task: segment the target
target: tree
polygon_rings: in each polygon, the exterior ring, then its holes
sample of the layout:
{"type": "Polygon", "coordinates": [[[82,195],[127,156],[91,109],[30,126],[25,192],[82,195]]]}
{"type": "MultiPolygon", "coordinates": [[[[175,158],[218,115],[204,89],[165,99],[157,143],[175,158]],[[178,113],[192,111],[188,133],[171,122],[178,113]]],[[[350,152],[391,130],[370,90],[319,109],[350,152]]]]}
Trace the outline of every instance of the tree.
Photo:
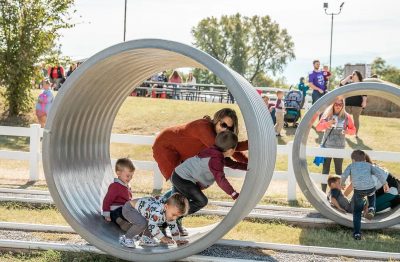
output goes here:
{"type": "Polygon", "coordinates": [[[194,45],[212,56],[223,63],[228,65],[252,83],[261,72],[265,74],[272,73],[274,76],[277,72],[281,72],[289,61],[295,58],[294,51],[294,44],[286,29],[281,29],[277,23],[271,20],[269,16],[263,16],[243,17],[239,14],[229,16],[223,16],[219,19],[212,17],[206,18],[200,21],[196,27],[192,28],[192,34],[195,40],[194,45]]]}
{"type": "Polygon", "coordinates": [[[342,66],[338,66],[333,68],[332,68],[331,72],[331,76],[329,79],[330,83],[330,87],[332,88],[339,87],[340,83],[344,76],[344,67],[342,66]]]}
{"type": "Polygon", "coordinates": [[[55,43],[59,36],[60,29],[72,27],[70,13],[75,0],[0,0],[0,81],[5,88],[3,94],[6,98],[6,104],[9,116],[17,116],[31,110],[31,90],[37,71],[35,67],[45,56],[55,50],[56,45],[55,43]]]}
{"type": "Polygon", "coordinates": [[[254,79],[252,84],[256,87],[273,87],[275,83],[274,84],[274,80],[267,76],[264,72],[260,72],[259,75],[258,73],[254,79]]]}
{"type": "Polygon", "coordinates": [[[379,57],[373,61],[371,66],[372,68],[372,72],[373,74],[377,74],[380,78],[386,81],[394,83],[398,85],[400,85],[400,69],[390,65],[386,65],[386,61],[379,57]]]}

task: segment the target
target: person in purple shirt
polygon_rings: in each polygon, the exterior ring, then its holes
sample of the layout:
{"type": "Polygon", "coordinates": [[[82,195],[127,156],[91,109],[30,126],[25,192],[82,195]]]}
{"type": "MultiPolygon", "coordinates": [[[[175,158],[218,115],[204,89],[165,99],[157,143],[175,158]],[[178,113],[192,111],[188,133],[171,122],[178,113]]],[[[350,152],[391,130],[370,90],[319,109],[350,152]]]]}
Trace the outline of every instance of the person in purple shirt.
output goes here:
{"type": "Polygon", "coordinates": [[[309,84],[308,84],[311,89],[313,89],[312,96],[312,104],[313,104],[327,92],[326,88],[325,83],[323,72],[319,70],[320,65],[320,61],[318,60],[314,60],[313,63],[314,69],[309,75],[309,84]]]}

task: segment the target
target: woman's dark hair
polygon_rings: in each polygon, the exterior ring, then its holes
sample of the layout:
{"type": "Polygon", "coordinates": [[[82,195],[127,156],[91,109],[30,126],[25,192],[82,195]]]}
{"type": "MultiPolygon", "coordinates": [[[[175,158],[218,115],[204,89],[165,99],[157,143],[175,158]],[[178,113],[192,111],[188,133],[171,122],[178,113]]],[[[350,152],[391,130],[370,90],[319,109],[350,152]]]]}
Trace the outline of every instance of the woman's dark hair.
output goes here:
{"type": "Polygon", "coordinates": [[[300,80],[300,82],[306,79],[303,77],[301,77],[300,80]]]}
{"type": "Polygon", "coordinates": [[[210,119],[213,124],[215,127],[224,117],[228,117],[232,119],[233,125],[233,130],[232,130],[234,134],[238,135],[239,130],[238,127],[238,118],[236,113],[235,110],[234,110],[230,108],[223,108],[215,113],[213,119],[212,118],[211,120],[209,116],[204,116],[203,118],[205,119],[210,119]]]}
{"type": "Polygon", "coordinates": [[[367,162],[371,164],[373,164],[373,163],[369,155],[367,154],[365,154],[366,163],[367,162]]]}
{"type": "Polygon", "coordinates": [[[360,82],[362,82],[363,81],[363,77],[360,71],[356,70],[355,71],[354,69],[353,74],[356,74],[360,82]]]}

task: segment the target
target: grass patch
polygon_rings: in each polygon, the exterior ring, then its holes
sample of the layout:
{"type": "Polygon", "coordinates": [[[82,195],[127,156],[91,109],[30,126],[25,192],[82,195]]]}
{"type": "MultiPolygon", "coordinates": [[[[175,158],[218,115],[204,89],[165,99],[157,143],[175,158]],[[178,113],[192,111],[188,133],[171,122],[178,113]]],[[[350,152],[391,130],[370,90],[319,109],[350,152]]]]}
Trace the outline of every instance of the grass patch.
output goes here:
{"type": "MultiPolygon", "coordinates": [[[[364,241],[353,241],[351,233],[351,229],[339,226],[334,226],[327,228],[311,228],[294,226],[279,222],[270,222],[259,219],[246,219],[240,223],[223,238],[230,239],[252,241],[281,243],[331,247],[393,252],[397,252],[400,245],[400,232],[392,230],[367,231],[363,231],[364,241]]],[[[67,225],[58,211],[54,208],[40,209],[21,207],[15,209],[2,205],[0,208],[0,220],[10,222],[19,222],[45,224],[67,225]]],[[[222,217],[214,216],[191,216],[184,219],[184,225],[188,227],[198,227],[212,224],[221,221],[222,217]]],[[[49,241],[60,241],[74,239],[74,235],[68,234],[34,233],[39,237],[49,241]]]]}
{"type": "MultiPolygon", "coordinates": [[[[224,107],[234,108],[238,113],[240,129],[240,140],[247,139],[246,129],[242,115],[237,105],[227,104],[198,102],[178,100],[156,99],[137,97],[128,97],[120,109],[115,120],[112,132],[117,133],[152,135],[167,127],[188,122],[206,115],[212,115],[216,111],[224,107]]],[[[382,143],[382,137],[396,137],[400,130],[400,119],[392,118],[388,122],[388,118],[361,116],[361,129],[359,135],[361,139],[350,137],[346,140],[348,148],[372,149],[386,151],[400,151],[400,143],[382,143]]],[[[292,205],[290,206],[311,207],[298,189],[298,202],[288,203],[286,199],[287,191],[286,182],[272,182],[266,194],[260,203],[265,204],[292,205]]],[[[111,158],[127,157],[140,160],[153,160],[151,146],[144,146],[113,143],[110,150],[111,158]]],[[[28,176],[29,162],[25,161],[0,160],[0,176],[5,177],[14,177],[18,175],[24,178],[28,176]]],[[[138,194],[152,194],[153,178],[151,172],[139,171],[132,182],[133,191],[138,194]]],[[[0,136],[0,149],[28,151],[29,138],[25,138],[5,136],[0,136]]],[[[7,119],[0,119],[0,125],[28,126],[36,121],[32,103],[32,112],[22,121],[7,119]]],[[[232,200],[215,185],[205,192],[212,199],[231,201],[232,200]]],[[[286,144],[294,139],[295,128],[286,128],[283,137],[278,139],[279,144],[286,144]]],[[[287,156],[278,154],[275,169],[279,171],[287,170],[287,156]]],[[[400,177],[400,164],[385,162],[382,164],[390,170],[393,175],[400,177]]],[[[312,128],[307,143],[312,146],[317,146],[321,136],[312,128]]],[[[308,167],[311,172],[321,172],[321,168],[312,164],[313,157],[308,157],[308,167]]],[[[235,188],[239,191],[244,180],[230,178],[235,188]]],[[[30,188],[46,189],[45,185],[35,185],[30,188]]],[[[169,183],[165,183],[163,188],[164,192],[170,188],[169,183]]],[[[345,159],[343,167],[350,163],[350,159],[345,159]]],[[[34,89],[34,96],[38,95],[40,91],[34,89]]],[[[0,111],[4,102],[0,97],[0,111]]],[[[330,169],[333,170],[333,163],[330,169]]]]}
{"type": "Polygon", "coordinates": [[[121,262],[126,260],[117,259],[111,256],[88,253],[61,252],[57,251],[50,250],[46,251],[37,251],[15,252],[0,252],[0,260],[3,262],[14,262],[18,261],[35,262],[65,262],[69,261],[78,262],[121,262]]]}

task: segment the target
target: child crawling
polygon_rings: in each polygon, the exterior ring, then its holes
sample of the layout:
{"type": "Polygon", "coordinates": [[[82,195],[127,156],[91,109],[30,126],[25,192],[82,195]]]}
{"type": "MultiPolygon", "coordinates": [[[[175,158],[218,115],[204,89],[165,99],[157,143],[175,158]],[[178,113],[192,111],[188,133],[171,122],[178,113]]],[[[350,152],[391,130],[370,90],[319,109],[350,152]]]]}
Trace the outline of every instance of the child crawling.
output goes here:
{"type": "Polygon", "coordinates": [[[124,219],[128,221],[131,225],[126,234],[120,237],[120,241],[121,245],[131,248],[135,248],[135,240],[140,240],[140,246],[158,246],[158,241],[162,244],[176,244],[180,245],[188,243],[186,242],[188,241],[180,240],[175,241],[163,234],[159,227],[166,222],[170,228],[172,236],[179,236],[179,231],[176,222],[177,218],[184,216],[188,213],[189,207],[188,199],[181,194],[177,193],[172,195],[164,202],[162,198],[150,197],[144,197],[126,202],[122,209],[122,215],[124,219]]]}

